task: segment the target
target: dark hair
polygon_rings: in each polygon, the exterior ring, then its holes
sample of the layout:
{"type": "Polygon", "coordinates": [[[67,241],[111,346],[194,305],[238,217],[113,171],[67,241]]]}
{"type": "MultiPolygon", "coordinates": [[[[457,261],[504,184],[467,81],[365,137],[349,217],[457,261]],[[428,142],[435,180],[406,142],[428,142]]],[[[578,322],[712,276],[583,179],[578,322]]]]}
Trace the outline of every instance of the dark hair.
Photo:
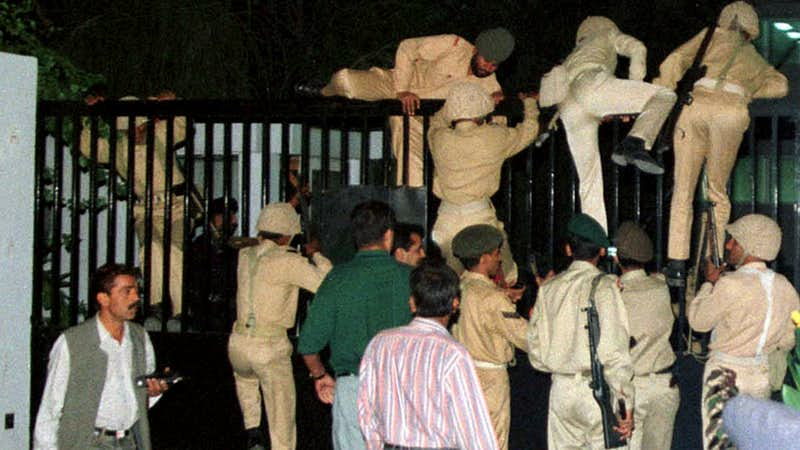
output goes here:
{"type": "Polygon", "coordinates": [[[101,82],[99,83],[95,83],[90,86],[85,90],[83,94],[83,99],[90,96],[97,97],[103,97],[103,98],[107,97],[107,93],[108,89],[107,85],[101,82]]]}
{"type": "Polygon", "coordinates": [[[619,265],[623,267],[629,269],[642,268],[646,265],[639,261],[632,259],[618,256],[619,265]]]}
{"type": "Polygon", "coordinates": [[[424,230],[422,226],[414,223],[401,223],[396,224],[394,227],[394,238],[392,248],[390,253],[393,255],[397,249],[401,248],[407,251],[409,250],[412,244],[411,235],[415,234],[419,235],[420,239],[424,239],[424,230]]]}
{"type": "Polygon", "coordinates": [[[387,230],[393,229],[395,224],[395,216],[394,212],[390,206],[384,202],[371,200],[357,204],[350,214],[350,219],[353,236],[357,247],[361,248],[370,245],[378,244],[382,242],[383,237],[387,230]]]}
{"type": "Polygon", "coordinates": [[[136,278],[137,274],[136,269],[132,267],[114,263],[108,263],[96,269],[91,278],[91,298],[95,300],[99,293],[103,293],[110,294],[115,282],[117,276],[124,275],[128,275],[136,278]]]}
{"type": "MultiPolygon", "coordinates": [[[[210,203],[209,208],[209,212],[210,216],[221,215],[225,213],[225,197],[219,197],[214,199],[210,203]]],[[[229,197],[228,202],[228,212],[230,215],[238,213],[239,206],[237,200],[234,198],[229,197]]]]}
{"type": "Polygon", "coordinates": [[[572,250],[572,258],[578,260],[590,260],[599,255],[600,251],[603,247],[593,242],[579,236],[571,234],[566,239],[572,250]]]}
{"type": "Polygon", "coordinates": [[[453,299],[460,297],[459,279],[455,272],[441,259],[425,260],[411,272],[410,279],[411,292],[417,309],[416,313],[417,317],[442,317],[453,313],[453,299]]]}
{"type": "Polygon", "coordinates": [[[480,261],[480,257],[458,257],[457,259],[459,260],[466,270],[470,270],[474,267],[478,265],[480,261]]]}

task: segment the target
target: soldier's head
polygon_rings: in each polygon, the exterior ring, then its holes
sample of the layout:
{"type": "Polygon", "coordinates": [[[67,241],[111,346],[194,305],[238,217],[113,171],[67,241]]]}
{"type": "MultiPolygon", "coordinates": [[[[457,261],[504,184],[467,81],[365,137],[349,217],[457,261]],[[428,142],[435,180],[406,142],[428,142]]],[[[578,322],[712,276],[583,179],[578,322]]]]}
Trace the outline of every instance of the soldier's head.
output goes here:
{"type": "Polygon", "coordinates": [[[618,229],[614,244],[617,249],[617,254],[613,259],[625,270],[629,270],[641,268],[653,258],[653,246],[650,238],[645,231],[634,222],[627,221],[620,224],[618,229]]]}
{"type": "Polygon", "coordinates": [[[470,63],[470,67],[473,75],[480,78],[486,77],[494,73],[502,62],[506,60],[511,54],[515,45],[515,39],[508,30],[502,27],[485,30],[479,34],[476,40],[474,53],[470,63]]]}
{"type": "Polygon", "coordinates": [[[606,250],[610,245],[606,231],[597,221],[587,214],[580,213],[574,216],[569,222],[567,228],[567,238],[566,251],[567,255],[577,260],[581,260],[597,264],[600,258],[606,255],[606,250]]]}
{"type": "Polygon", "coordinates": [[[742,32],[748,40],[755,40],[760,34],[759,18],[754,8],[749,4],[743,1],[737,1],[727,5],[720,13],[718,25],[723,28],[742,32]]]}
{"type": "Polygon", "coordinates": [[[107,98],[107,93],[108,89],[106,83],[94,83],[84,92],[83,97],[85,103],[90,106],[103,101],[107,98]]]}
{"type": "Polygon", "coordinates": [[[725,229],[731,236],[726,242],[725,247],[728,252],[727,261],[731,264],[737,266],[754,261],[771,261],[775,259],[780,251],[782,235],[781,229],[775,221],[765,215],[757,214],[750,214],[744,216],[732,223],[727,225],[725,229]]]}
{"type": "Polygon", "coordinates": [[[407,223],[397,223],[394,228],[394,236],[391,254],[398,262],[414,267],[416,267],[425,256],[424,242],[424,231],[423,227],[417,224],[407,223]]]}
{"type": "Polygon", "coordinates": [[[393,230],[396,221],[394,212],[390,206],[384,202],[371,200],[357,204],[350,214],[350,222],[354,240],[356,245],[360,249],[382,249],[388,252],[391,250],[394,232],[393,230]]]}
{"type": "Polygon", "coordinates": [[[113,321],[120,322],[133,319],[140,306],[140,300],[135,268],[113,263],[109,263],[98,268],[91,277],[91,294],[99,306],[100,314],[113,321]]]}
{"type": "Polygon", "coordinates": [[[444,105],[442,109],[445,117],[450,123],[458,123],[464,121],[482,122],[486,116],[494,110],[494,102],[488,92],[479,85],[472,83],[459,83],[452,88],[449,92],[444,105]]]}
{"type": "Polygon", "coordinates": [[[294,235],[301,233],[301,227],[300,218],[293,207],[287,203],[272,203],[265,206],[260,213],[257,224],[258,236],[261,239],[266,239],[275,241],[279,245],[287,245],[291,240],[294,235]]]}
{"type": "Polygon", "coordinates": [[[492,277],[497,274],[501,266],[501,247],[503,243],[503,235],[497,228],[484,224],[470,225],[458,232],[452,241],[452,249],[453,253],[467,270],[492,277]]]}
{"type": "Polygon", "coordinates": [[[614,22],[607,18],[602,16],[588,16],[580,25],[576,34],[576,44],[580,44],[584,39],[598,35],[605,35],[611,37],[615,36],[620,33],[618,28],[614,22]]]}
{"type": "MultiPolygon", "coordinates": [[[[218,231],[222,232],[224,228],[224,220],[226,212],[224,197],[213,199],[209,206],[209,214],[211,225],[218,231]]],[[[228,204],[227,213],[229,225],[229,231],[232,235],[238,227],[238,202],[232,198],[228,198],[228,204]]]]}
{"type": "Polygon", "coordinates": [[[420,317],[446,319],[456,311],[458,307],[460,296],[459,278],[453,270],[441,259],[425,259],[411,273],[410,278],[411,296],[409,300],[409,304],[411,311],[415,316],[420,317]]]}

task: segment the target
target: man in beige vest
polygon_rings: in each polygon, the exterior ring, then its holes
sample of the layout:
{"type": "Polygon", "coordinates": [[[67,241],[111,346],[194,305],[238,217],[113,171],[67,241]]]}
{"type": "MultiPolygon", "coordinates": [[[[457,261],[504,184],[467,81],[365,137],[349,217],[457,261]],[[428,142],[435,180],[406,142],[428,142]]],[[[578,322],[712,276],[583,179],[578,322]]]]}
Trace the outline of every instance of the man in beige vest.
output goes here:
{"type": "Polygon", "coordinates": [[[531,364],[538,370],[552,373],[548,418],[548,447],[552,449],[604,449],[601,412],[592,395],[590,384],[592,380],[586,309],[595,281],[594,299],[599,319],[600,333],[597,355],[604,368],[604,376],[613,395],[612,405],[617,406],[617,398],[625,401],[627,411],[624,419],[618,419],[617,433],[629,438],[632,430],[634,397],[633,369],[629,352],[628,316],[615,277],[605,275],[597,266],[610,244],[604,229],[597,221],[585,214],[578,214],[571,219],[567,227],[568,239],[565,251],[574,260],[567,269],[545,283],[540,287],[528,328],[528,350],[531,364]]]}
{"type": "MultiPolygon", "coordinates": [[[[720,252],[725,239],[725,233],[721,226],[729,222],[730,202],[727,196],[727,184],[743,135],[749,124],[748,103],[755,98],[780,98],[788,93],[788,83],[786,77],[771,66],[759,55],[751,42],[759,36],[759,19],[753,7],[741,0],[727,5],[720,14],[719,21],[702,62],[708,68],[705,77],[696,82],[691,94],[693,101],[684,108],[676,126],[674,138],[675,167],[673,192],[671,201],[668,249],[669,264],[667,273],[669,278],[682,278],[685,271],[685,263],[689,256],[693,211],[692,205],[697,181],[704,162],[708,183],[707,193],[710,201],[715,203],[715,219],[719,226],[717,240],[720,252]]],[[[673,89],[691,65],[705,34],[704,30],[668,56],[660,66],[660,75],[653,82],[673,89]]]]}
{"type": "MultiPolygon", "coordinates": [[[[335,73],[321,92],[326,96],[342,96],[348,98],[372,101],[386,99],[399,99],[402,103],[404,113],[413,116],[420,103],[420,99],[445,99],[453,86],[461,82],[471,82],[480,85],[491,94],[495,103],[503,100],[503,93],[494,73],[500,64],[509,57],[514,47],[514,37],[504,28],[496,28],[483,31],[477,38],[475,45],[456,35],[441,35],[404,39],[399,45],[396,53],[394,69],[372,68],[368,70],[343,69],[335,73]]],[[[404,184],[403,175],[404,167],[403,118],[399,116],[390,117],[392,136],[392,149],[397,162],[397,185],[423,186],[423,121],[418,117],[410,117],[408,135],[408,182],[404,184]]]]}
{"type": "MultiPolygon", "coordinates": [[[[790,318],[791,311],[800,308],[800,299],[793,285],[782,275],[776,273],[767,267],[766,263],[777,258],[781,244],[781,230],[773,220],[760,214],[749,214],[724,228],[732,237],[724,244],[728,252],[727,263],[737,268],[734,272],[721,276],[721,269],[708,262],[706,269],[707,282],[702,285],[696,296],[688,305],[687,312],[689,323],[694,330],[703,332],[712,331],[709,358],[705,365],[704,381],[714,369],[725,367],[736,372],[736,385],[741,393],[761,398],[768,398],[770,394],[770,354],[777,352],[785,360],[787,351],[795,346],[794,325],[790,318]]],[[[703,406],[702,413],[704,431],[709,423],[707,411],[703,406]]],[[[782,381],[786,365],[781,366],[783,372],[774,378],[782,381]]],[[[702,399],[708,392],[708,385],[704,383],[702,399]]],[[[708,448],[708,437],[704,435],[704,448],[708,448]]]]}
{"type": "MultiPolygon", "coordinates": [[[[167,132],[168,120],[154,117],[152,196],[152,232],[149,244],[151,255],[150,280],[148,300],[151,307],[162,304],[164,244],[164,224],[167,214],[170,220],[169,261],[169,292],[174,317],[182,312],[183,265],[184,197],[188,192],[186,182],[172,150],[167,148],[168,140],[167,132]],[[172,157],[172,182],[166,180],[167,160],[172,157]],[[167,195],[172,195],[170,212],[166,210],[167,195]]],[[[135,117],[135,124],[131,126],[127,117],[118,117],[117,122],[116,148],[114,165],[118,175],[124,179],[128,177],[128,150],[131,139],[134,145],[133,166],[133,180],[127,180],[136,195],[136,202],[133,206],[134,227],[139,244],[139,258],[143,265],[146,247],[145,238],[145,208],[147,173],[147,136],[148,120],[144,117],[135,117]]],[[[96,162],[108,165],[111,161],[111,146],[108,136],[93,136],[89,126],[84,126],[81,136],[80,152],[89,159],[92,155],[92,144],[96,139],[96,162]]],[[[186,117],[174,117],[171,141],[172,146],[186,139],[186,117]]],[[[175,93],[165,91],[147,100],[164,101],[175,100],[175,93]]],[[[121,100],[139,100],[135,97],[125,97],[121,100]]]]}
{"type": "Polygon", "coordinates": [[[287,336],[287,330],[295,324],[299,287],[314,292],[332,266],[329,260],[309,246],[305,249],[311,254],[313,264],[288,246],[291,238],[301,230],[300,219],[292,206],[286,203],[268,204],[261,212],[257,224],[259,245],[240,249],[238,268],[237,319],[233,327],[228,348],[230,362],[233,368],[237,394],[242,412],[250,449],[264,449],[263,435],[260,430],[262,392],[269,425],[271,448],[277,450],[294,449],[296,445],[295,412],[295,388],[291,361],[292,345],[287,336]]]}
{"type": "Polygon", "coordinates": [[[485,117],[494,110],[494,104],[489,93],[478,85],[465,83],[455,86],[448,96],[443,108],[432,117],[428,137],[434,164],[433,193],[441,200],[431,237],[439,246],[449,265],[459,274],[464,269],[451,250],[451,240],[461,229],[474,224],[487,224],[495,227],[504,234],[504,242],[501,248],[502,266],[499,273],[510,286],[517,280],[517,268],[507,242],[502,222],[498,220],[490,198],[499,188],[502,166],[504,161],[529,146],[539,132],[538,111],[535,98],[524,98],[525,116],[523,121],[513,128],[486,122],[485,117]]]}
{"type": "Polygon", "coordinates": [[[515,347],[527,350],[527,321],[518,314],[513,301],[491,280],[500,268],[501,256],[500,248],[503,244],[503,234],[495,227],[483,224],[469,226],[460,231],[453,240],[453,251],[467,270],[462,273],[460,285],[461,291],[460,316],[452,331],[454,337],[465,346],[474,362],[500,449],[507,449],[510,426],[510,388],[507,366],[513,360],[515,347]]]}
{"type": "Polygon", "coordinates": [[[646,47],[637,39],[621,32],[612,21],[605,17],[591,16],[582,22],[576,34],[576,46],[562,65],[566,69],[569,88],[563,101],[559,103],[559,110],[578,175],[581,210],[595,219],[606,229],[607,223],[603,191],[602,168],[598,143],[598,127],[604,116],[616,114],[639,113],[631,131],[611,157],[615,162],[622,165],[633,164],[645,172],[657,174],[663,173],[663,169],[657,161],[651,157],[649,152],[676,99],[675,94],[669,90],[643,81],[646,73],[646,47]],[[614,77],[618,55],[627,56],[630,60],[627,81],[614,77]]]}
{"type": "Polygon", "coordinates": [[[617,249],[617,255],[614,259],[622,271],[621,282],[622,298],[628,313],[631,341],[630,350],[634,373],[634,383],[636,394],[634,409],[634,430],[628,450],[670,450],[672,441],[673,428],[680,399],[679,391],[673,380],[672,369],[676,359],[669,340],[674,321],[669,291],[663,276],[648,276],[643,267],[653,258],[653,248],[651,240],[644,230],[631,221],[620,224],[614,244],[617,249]]]}

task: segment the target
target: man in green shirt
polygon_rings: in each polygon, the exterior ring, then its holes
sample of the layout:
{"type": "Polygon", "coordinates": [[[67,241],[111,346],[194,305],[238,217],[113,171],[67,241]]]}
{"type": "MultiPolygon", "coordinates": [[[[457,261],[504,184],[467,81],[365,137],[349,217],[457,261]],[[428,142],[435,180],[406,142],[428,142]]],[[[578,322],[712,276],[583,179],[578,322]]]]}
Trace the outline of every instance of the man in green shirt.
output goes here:
{"type": "Polygon", "coordinates": [[[351,261],[334,267],[321,284],[311,305],[299,341],[298,352],[302,355],[314,384],[317,395],[323,403],[333,404],[333,445],[336,450],[366,449],[358,421],[357,412],[358,370],[361,358],[368,343],[379,331],[407,324],[411,319],[409,304],[410,292],[409,279],[411,267],[397,262],[388,254],[392,246],[395,215],[391,208],[384,202],[368,201],[356,206],[350,216],[353,235],[358,251],[351,261]],[[329,344],[331,349],[330,364],[336,375],[336,380],[327,372],[318,353],[329,344]]]}

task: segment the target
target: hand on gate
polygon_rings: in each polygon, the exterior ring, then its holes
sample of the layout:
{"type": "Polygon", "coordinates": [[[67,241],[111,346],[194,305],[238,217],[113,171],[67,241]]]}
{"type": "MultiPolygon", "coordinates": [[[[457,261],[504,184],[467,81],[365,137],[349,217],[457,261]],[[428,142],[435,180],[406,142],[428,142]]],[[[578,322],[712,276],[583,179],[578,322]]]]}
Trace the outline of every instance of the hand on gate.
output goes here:
{"type": "Polygon", "coordinates": [[[404,113],[410,116],[414,116],[416,110],[420,108],[420,98],[415,94],[408,91],[404,91],[397,94],[397,98],[401,101],[402,107],[404,113]]]}

